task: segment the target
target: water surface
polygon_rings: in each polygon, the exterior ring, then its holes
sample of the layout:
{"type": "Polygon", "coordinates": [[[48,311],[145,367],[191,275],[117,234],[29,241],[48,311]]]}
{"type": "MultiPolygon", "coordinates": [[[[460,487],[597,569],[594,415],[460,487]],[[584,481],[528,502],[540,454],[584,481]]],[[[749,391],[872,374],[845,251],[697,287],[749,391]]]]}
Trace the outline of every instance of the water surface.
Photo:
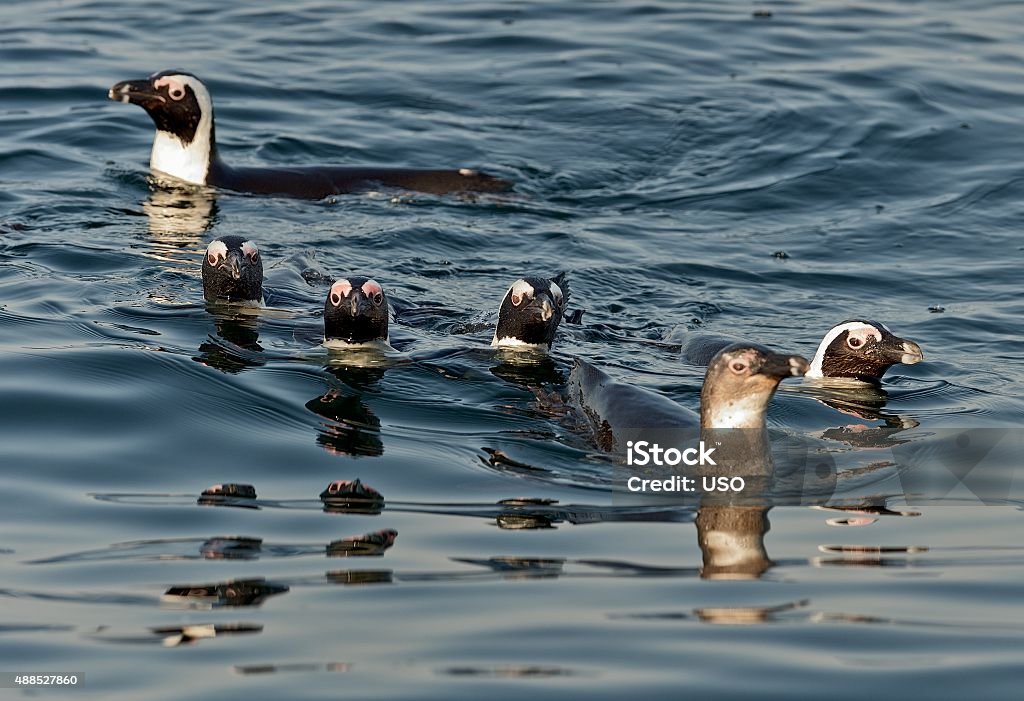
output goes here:
{"type": "Polygon", "coordinates": [[[957,3],[316,3],[209,5],[184,3],[11,2],[0,11],[0,264],[0,671],[85,672],[84,695],[106,698],[393,698],[742,696],[864,698],[884,693],[1005,698],[1018,690],[1023,649],[1019,504],[912,500],[871,471],[899,445],[919,446],[966,429],[1019,427],[1024,409],[1020,227],[1024,217],[1024,33],[1016,5],[985,0],[957,3]],[[722,554],[700,549],[703,521],[693,509],[622,509],[609,498],[610,466],[558,399],[575,355],[696,408],[703,370],[679,363],[679,338],[698,330],[732,334],[809,356],[830,325],[856,315],[880,320],[925,348],[926,363],[892,368],[883,400],[858,413],[825,404],[804,386],[787,383],[770,409],[772,429],[814,444],[842,473],[833,509],[790,505],[730,516],[749,547],[722,554]],[[105,100],[109,85],[173,66],[200,74],[215,95],[221,155],[236,164],[383,164],[482,168],[516,182],[514,197],[478,199],[385,193],[310,202],[162,188],[147,178],[151,123],[141,110],[105,100]],[[516,277],[565,271],[583,323],[563,326],[550,361],[523,366],[488,348],[498,303],[516,277]],[[323,302],[333,278],[355,272],[375,277],[395,304],[391,338],[402,357],[378,367],[350,368],[318,347],[323,302]],[[206,310],[198,271],[207,241],[230,233],[257,240],[266,262],[269,310],[253,315],[206,310]],[[358,478],[386,495],[380,513],[325,512],[317,496],[331,480],[358,478]],[[202,489],[229,481],[256,485],[259,509],[199,506],[202,489]],[[399,532],[390,549],[328,544],[385,529],[399,532]],[[207,597],[166,595],[181,587],[207,587],[207,597]],[[498,505],[517,496],[556,501],[498,505]]]}

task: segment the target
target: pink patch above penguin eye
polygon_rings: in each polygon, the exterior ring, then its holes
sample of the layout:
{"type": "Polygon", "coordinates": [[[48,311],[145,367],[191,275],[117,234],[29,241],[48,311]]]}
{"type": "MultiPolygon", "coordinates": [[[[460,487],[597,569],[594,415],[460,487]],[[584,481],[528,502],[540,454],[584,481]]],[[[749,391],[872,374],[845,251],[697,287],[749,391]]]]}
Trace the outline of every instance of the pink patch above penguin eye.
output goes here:
{"type": "Polygon", "coordinates": [[[259,252],[257,246],[250,241],[245,241],[241,246],[241,251],[254,262],[258,261],[259,257],[259,252]]]}
{"type": "Polygon", "coordinates": [[[368,297],[382,293],[382,289],[379,284],[372,280],[369,280],[363,284],[361,289],[368,297]]]}
{"type": "Polygon", "coordinates": [[[847,340],[847,345],[853,349],[859,349],[867,345],[871,339],[875,339],[878,343],[882,341],[882,334],[877,329],[870,327],[862,327],[851,331],[847,340]]]}
{"type": "Polygon", "coordinates": [[[352,287],[348,280],[339,280],[332,285],[330,296],[331,303],[335,306],[338,306],[344,298],[350,294],[352,287]]]}
{"type": "Polygon", "coordinates": [[[222,241],[216,240],[211,242],[207,248],[207,261],[212,266],[217,266],[225,260],[228,252],[226,244],[222,241]]]}
{"type": "Polygon", "coordinates": [[[857,349],[865,346],[873,339],[880,343],[882,340],[882,333],[877,329],[870,326],[861,326],[863,327],[853,329],[850,334],[847,340],[847,345],[851,348],[857,349]]]}
{"type": "Polygon", "coordinates": [[[181,100],[185,95],[184,85],[180,82],[169,77],[164,77],[154,82],[154,88],[160,88],[166,86],[168,89],[168,95],[175,100],[181,100]]]}

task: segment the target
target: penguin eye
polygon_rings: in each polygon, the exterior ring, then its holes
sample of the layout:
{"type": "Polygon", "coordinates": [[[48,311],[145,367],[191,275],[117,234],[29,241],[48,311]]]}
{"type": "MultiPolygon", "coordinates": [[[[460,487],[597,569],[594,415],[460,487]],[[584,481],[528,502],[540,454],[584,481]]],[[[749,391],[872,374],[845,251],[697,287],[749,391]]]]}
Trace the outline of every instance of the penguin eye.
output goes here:
{"type": "Polygon", "coordinates": [[[257,263],[259,260],[259,253],[258,251],[254,251],[248,256],[253,263],[257,263]]]}
{"type": "Polygon", "coordinates": [[[181,100],[185,96],[185,92],[183,88],[179,86],[174,86],[168,89],[169,96],[174,100],[181,100]]]}
{"type": "Polygon", "coordinates": [[[208,261],[211,266],[215,266],[219,264],[220,256],[215,252],[209,252],[207,256],[208,261]]]}
{"type": "Polygon", "coordinates": [[[378,293],[374,294],[372,298],[374,304],[379,306],[381,304],[383,300],[383,296],[382,294],[378,292],[378,293]]]}
{"type": "Polygon", "coordinates": [[[744,362],[740,361],[734,361],[729,366],[732,371],[737,374],[741,374],[747,370],[747,366],[744,362]]]}
{"type": "Polygon", "coordinates": [[[331,303],[335,306],[339,306],[342,300],[341,295],[337,292],[332,291],[330,295],[330,299],[331,303]]]}
{"type": "Polygon", "coordinates": [[[511,296],[512,305],[516,306],[520,306],[523,300],[523,296],[518,293],[513,293],[511,296]]]}
{"type": "Polygon", "coordinates": [[[847,343],[849,347],[855,349],[860,348],[864,344],[864,340],[858,337],[852,336],[847,339],[847,343]]]}

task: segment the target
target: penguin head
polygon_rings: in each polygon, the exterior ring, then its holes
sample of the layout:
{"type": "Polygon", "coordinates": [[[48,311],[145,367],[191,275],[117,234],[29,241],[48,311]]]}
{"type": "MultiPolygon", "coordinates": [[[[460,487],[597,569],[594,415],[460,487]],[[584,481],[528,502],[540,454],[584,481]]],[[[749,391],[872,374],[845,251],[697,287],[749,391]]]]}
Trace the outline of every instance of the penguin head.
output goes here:
{"type": "Polygon", "coordinates": [[[735,343],[721,350],[712,359],[707,369],[701,394],[701,425],[705,428],[762,428],[768,403],[779,384],[784,378],[804,376],[809,367],[808,360],[798,355],[779,354],[757,344],[735,343]]]}
{"type": "Polygon", "coordinates": [[[552,279],[533,277],[525,277],[518,280],[509,288],[500,305],[497,325],[491,345],[495,347],[526,347],[550,349],[558,326],[563,317],[569,294],[564,293],[559,283],[564,284],[564,273],[552,279]]]}
{"type": "Polygon", "coordinates": [[[254,243],[240,236],[222,236],[211,242],[207,248],[202,267],[204,295],[208,303],[217,301],[257,305],[262,303],[263,264],[259,251],[254,243]]]}
{"type": "Polygon", "coordinates": [[[194,184],[205,184],[214,144],[213,109],[211,96],[205,85],[195,76],[184,71],[171,70],[156,73],[145,79],[119,82],[110,88],[107,96],[112,100],[139,105],[149,114],[157,129],[151,157],[151,168],[194,184]]]}
{"type": "Polygon", "coordinates": [[[925,358],[919,344],[896,336],[883,324],[862,319],[853,319],[838,324],[829,330],[819,345],[807,374],[810,378],[849,378],[877,384],[888,369],[895,364],[916,364],[925,358]]]}
{"type": "Polygon", "coordinates": [[[337,280],[332,286],[326,300],[324,310],[324,329],[325,341],[340,341],[347,344],[363,344],[378,341],[388,342],[389,309],[387,298],[381,286],[375,280],[356,276],[337,280]]]}

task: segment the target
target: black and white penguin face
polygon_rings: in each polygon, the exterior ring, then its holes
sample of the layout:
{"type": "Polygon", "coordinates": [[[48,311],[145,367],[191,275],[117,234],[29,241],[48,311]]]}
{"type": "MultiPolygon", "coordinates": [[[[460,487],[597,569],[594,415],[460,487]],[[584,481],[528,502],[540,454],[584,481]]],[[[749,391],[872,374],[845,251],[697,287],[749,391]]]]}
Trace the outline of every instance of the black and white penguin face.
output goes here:
{"type": "Polygon", "coordinates": [[[205,184],[213,146],[213,110],[211,97],[205,85],[195,76],[182,71],[163,71],[144,79],[117,83],[108,91],[108,97],[113,100],[139,105],[149,114],[157,129],[151,156],[151,168],[194,184],[205,184]]]}
{"type": "Polygon", "coordinates": [[[202,268],[204,295],[208,302],[226,302],[257,305],[262,303],[263,266],[260,254],[256,245],[240,236],[222,236],[211,242],[207,249],[202,268]]]}
{"type": "Polygon", "coordinates": [[[560,286],[553,280],[536,277],[525,277],[517,281],[509,288],[499,308],[499,316],[494,337],[491,345],[497,347],[528,347],[550,349],[558,326],[563,317],[567,301],[560,286]]]}
{"type": "Polygon", "coordinates": [[[324,315],[325,342],[340,342],[346,344],[365,344],[377,341],[388,342],[388,325],[389,321],[388,302],[382,288],[376,281],[363,277],[351,277],[346,279],[340,279],[332,285],[325,304],[324,315]]]}
{"type": "Polygon", "coordinates": [[[784,378],[803,376],[809,368],[808,360],[798,355],[778,354],[760,345],[737,343],[724,348],[711,360],[706,373],[701,395],[701,423],[704,428],[760,428],[764,426],[764,416],[768,403],[779,384],[784,378]]]}
{"type": "Polygon", "coordinates": [[[807,375],[812,378],[849,378],[877,384],[890,366],[898,363],[914,364],[923,360],[923,352],[918,344],[895,336],[883,324],[860,319],[843,322],[835,326],[825,335],[816,352],[807,375]]]}

